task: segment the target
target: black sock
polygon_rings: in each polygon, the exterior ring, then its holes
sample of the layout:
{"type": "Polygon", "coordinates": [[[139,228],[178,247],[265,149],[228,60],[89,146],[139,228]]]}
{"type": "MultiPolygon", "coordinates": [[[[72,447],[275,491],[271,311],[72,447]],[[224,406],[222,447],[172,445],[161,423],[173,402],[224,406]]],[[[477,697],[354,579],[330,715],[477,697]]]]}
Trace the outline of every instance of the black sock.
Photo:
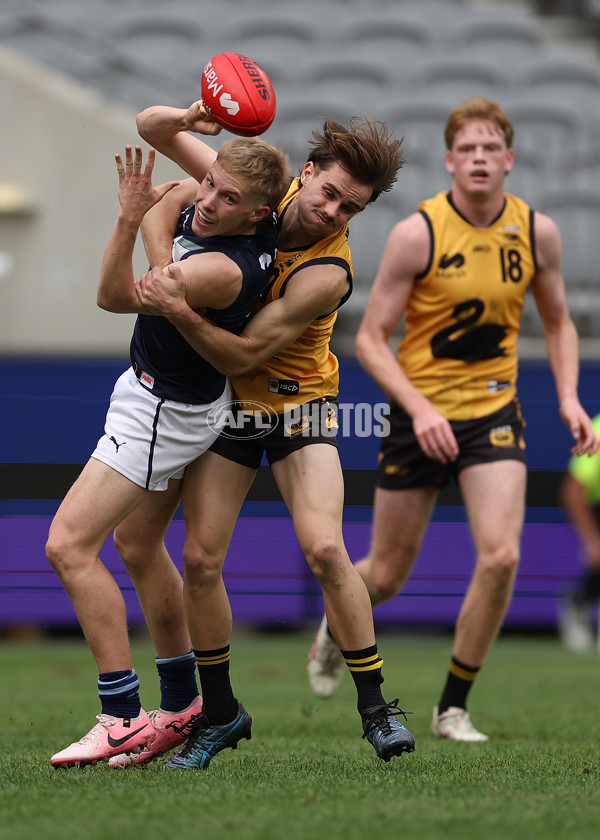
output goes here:
{"type": "Polygon", "coordinates": [[[386,704],[380,688],[384,680],[381,671],[383,663],[377,652],[377,646],[374,645],[364,649],[355,651],[340,651],[349,669],[355,684],[358,696],[357,705],[358,711],[362,714],[368,707],[386,704]]]}
{"type": "Polygon", "coordinates": [[[203,704],[203,713],[210,724],[218,725],[232,721],[237,713],[237,705],[230,682],[229,670],[230,652],[230,645],[223,648],[209,651],[202,651],[194,650],[202,690],[203,704]]]}
{"type": "Polygon", "coordinates": [[[588,569],[578,583],[574,591],[574,602],[580,606],[592,606],[600,597],[600,570],[588,569]]]}
{"type": "Polygon", "coordinates": [[[438,705],[438,715],[451,706],[466,709],[466,704],[467,696],[480,669],[479,667],[472,667],[464,664],[454,657],[452,657],[447,679],[441,698],[438,705]]]}

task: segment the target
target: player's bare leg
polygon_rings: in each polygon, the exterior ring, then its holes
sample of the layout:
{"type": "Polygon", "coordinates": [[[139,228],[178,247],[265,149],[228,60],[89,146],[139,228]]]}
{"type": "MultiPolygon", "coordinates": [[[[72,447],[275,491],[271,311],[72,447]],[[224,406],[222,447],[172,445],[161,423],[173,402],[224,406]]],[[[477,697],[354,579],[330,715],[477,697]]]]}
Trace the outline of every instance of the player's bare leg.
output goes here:
{"type": "Polygon", "coordinates": [[[526,466],[518,461],[505,460],[466,467],[461,473],[459,479],[467,510],[476,551],[476,565],[457,620],[452,658],[446,683],[438,705],[434,710],[432,730],[437,736],[464,741],[484,741],[488,738],[473,726],[466,708],[466,698],[490,648],[498,635],[511,600],[520,554],[520,542],[525,506],[526,466]]]}
{"type": "Polygon", "coordinates": [[[134,584],[157,655],[161,658],[178,656],[189,651],[191,646],[185,615],[183,597],[183,578],[168,553],[164,540],[166,533],[179,505],[181,494],[181,480],[170,480],[168,490],[149,493],[139,507],[117,526],[114,533],[115,546],[134,584]]]}
{"type": "Polygon", "coordinates": [[[163,767],[170,770],[206,769],[214,755],[225,748],[235,748],[242,738],[251,739],[251,717],[238,699],[234,696],[229,673],[230,641],[232,626],[231,608],[222,575],[226,555],[242,504],[257,470],[241,466],[209,451],[188,468],[184,481],[182,500],[186,530],[186,541],[184,549],[184,598],[191,638],[198,665],[203,697],[203,711],[192,726],[183,746],[163,767]]]}
{"type": "Polygon", "coordinates": [[[186,619],[183,594],[183,578],[169,555],[164,538],[181,499],[182,481],[172,479],[167,490],[148,494],[144,502],[117,527],[114,536],[116,546],[134,584],[156,652],[156,665],[160,682],[160,707],[148,712],[157,737],[137,754],[129,751],[113,757],[108,762],[110,767],[117,768],[145,765],[181,745],[194,722],[202,712],[202,702],[197,685],[196,666],[186,619]]]}
{"type": "Polygon", "coordinates": [[[144,498],[147,492],[108,466],[91,458],[62,503],[51,525],[46,550],[48,559],[64,586],[72,601],[81,626],[100,671],[131,669],[124,600],[117,584],[98,556],[100,549],[124,514],[131,512],[144,498]]]}
{"type": "Polygon", "coordinates": [[[140,750],[155,737],[151,720],[141,707],[139,695],[139,681],[132,665],[127,630],[125,604],[118,586],[98,556],[100,549],[118,522],[143,500],[147,492],[103,463],[91,458],[65,498],[52,522],[46,548],[48,559],[71,598],[81,626],[98,666],[98,687],[102,708],[97,724],[79,740],[52,756],[51,762],[54,767],[77,767],[108,759],[123,749],[140,750]]]}
{"type": "Polygon", "coordinates": [[[321,584],[328,622],[345,664],[351,672],[357,692],[357,707],[362,719],[363,735],[374,747],[378,756],[388,762],[392,756],[414,751],[414,737],[395,717],[405,713],[398,707],[398,699],[386,704],[381,691],[381,661],[376,646],[371,603],[365,584],[350,560],[344,543],[342,530],[344,490],[342,472],[337,449],[326,443],[308,445],[293,452],[271,466],[283,498],[292,514],[297,537],[311,569],[321,584]]]}
{"type": "Polygon", "coordinates": [[[525,509],[526,467],[522,462],[507,460],[468,467],[461,472],[460,480],[476,551],[476,566],[457,621],[453,654],[471,666],[481,666],[500,629],[511,600],[520,554],[520,543],[525,509]]]}
{"type": "MultiPolygon", "coordinates": [[[[355,568],[365,582],[373,607],[398,594],[408,577],[420,549],[427,525],[437,497],[437,491],[432,488],[422,488],[394,491],[377,488],[375,495],[372,536],[369,555],[356,563],[355,568]]],[[[331,697],[339,687],[345,670],[341,655],[328,630],[327,618],[323,617],[309,656],[309,679],[314,692],[320,697],[331,697]]]]}
{"type": "Polygon", "coordinates": [[[343,505],[343,478],[337,449],[329,444],[314,444],[295,451],[272,465],[272,471],[283,498],[292,514],[296,535],[310,567],[322,586],[326,613],[332,633],[341,649],[354,650],[374,644],[375,638],[370,600],[363,582],[350,560],[344,543],[342,529],[343,505]]]}
{"type": "Polygon", "coordinates": [[[372,538],[368,556],[356,562],[356,568],[365,582],[373,607],[396,596],[401,590],[409,576],[420,550],[438,495],[437,489],[423,487],[403,490],[391,490],[376,488],[373,512],[372,538]]]}
{"type": "Polygon", "coordinates": [[[205,650],[222,647],[230,642],[232,621],[229,600],[223,581],[222,572],[225,559],[241,507],[257,471],[247,468],[209,451],[187,469],[184,484],[182,502],[186,527],[186,541],[184,549],[184,596],[189,627],[194,647],[205,650]]]}

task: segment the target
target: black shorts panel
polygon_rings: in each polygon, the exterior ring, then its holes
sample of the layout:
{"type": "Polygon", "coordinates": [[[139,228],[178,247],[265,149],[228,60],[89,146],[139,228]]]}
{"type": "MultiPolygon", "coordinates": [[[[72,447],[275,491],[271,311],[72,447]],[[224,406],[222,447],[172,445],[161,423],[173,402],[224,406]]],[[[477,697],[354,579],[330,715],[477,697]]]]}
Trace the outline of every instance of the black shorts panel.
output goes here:
{"type": "Polygon", "coordinates": [[[502,460],[516,460],[526,463],[525,444],[523,436],[524,423],[519,402],[515,399],[507,405],[494,413],[473,420],[449,422],[459,445],[459,455],[454,463],[443,464],[426,456],[423,452],[414,433],[411,417],[394,403],[390,408],[390,434],[382,440],[379,459],[376,486],[392,490],[426,486],[438,488],[444,487],[466,467],[476,464],[502,460]]]}
{"type": "Polygon", "coordinates": [[[265,453],[269,464],[279,461],[292,452],[309,445],[320,443],[326,443],[337,447],[336,435],[339,427],[338,414],[338,399],[329,397],[309,402],[286,414],[256,417],[245,415],[237,407],[234,422],[225,426],[220,435],[209,449],[230,460],[250,468],[258,469],[265,453]]]}

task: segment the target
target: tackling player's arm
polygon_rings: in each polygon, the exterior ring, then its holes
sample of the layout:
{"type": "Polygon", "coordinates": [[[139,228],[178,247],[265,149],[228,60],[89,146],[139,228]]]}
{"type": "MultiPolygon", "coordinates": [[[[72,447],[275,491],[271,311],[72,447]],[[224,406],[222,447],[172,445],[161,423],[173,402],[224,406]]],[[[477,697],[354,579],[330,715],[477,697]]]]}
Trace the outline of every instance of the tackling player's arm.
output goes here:
{"type": "Polygon", "coordinates": [[[239,336],[220,328],[191,310],[184,299],[182,279],[178,276],[178,266],[167,267],[164,272],[171,279],[167,285],[163,276],[154,269],[135,282],[142,302],[156,314],[163,314],[176,326],[191,346],[219,370],[229,376],[244,375],[295,341],[315,319],[335,309],[348,289],[347,273],[339,265],[328,264],[303,268],[288,281],[284,296],[259,309],[239,336]]]}
{"type": "Polygon", "coordinates": [[[431,238],[427,224],[421,213],[415,213],[397,224],[389,235],[378,272],[371,291],[369,302],[356,338],[356,355],[362,366],[387,394],[411,416],[415,434],[425,454],[443,463],[456,458],[459,449],[449,423],[407,378],[390,347],[390,341],[403,315],[417,276],[424,271],[429,261],[431,238]]]}
{"type": "Polygon", "coordinates": [[[561,417],[575,439],[575,443],[571,451],[578,454],[593,453],[598,449],[598,440],[593,430],[591,420],[581,405],[577,394],[579,365],[579,341],[577,331],[570,316],[562,270],[562,240],[557,225],[550,217],[537,212],[534,216],[536,255],[538,269],[531,283],[531,288],[544,328],[549,360],[555,381],[561,417]]]}

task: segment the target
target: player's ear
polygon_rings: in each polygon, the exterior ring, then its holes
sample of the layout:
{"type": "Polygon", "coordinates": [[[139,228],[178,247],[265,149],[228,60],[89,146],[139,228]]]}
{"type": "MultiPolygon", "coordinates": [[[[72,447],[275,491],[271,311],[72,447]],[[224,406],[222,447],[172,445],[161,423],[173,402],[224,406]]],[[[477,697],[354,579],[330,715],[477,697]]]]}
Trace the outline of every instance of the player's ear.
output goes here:
{"type": "Polygon", "coordinates": [[[505,172],[506,176],[512,169],[514,164],[514,149],[510,147],[507,151],[507,156],[506,161],[505,172]]]}
{"type": "Polygon", "coordinates": [[[250,216],[249,221],[253,223],[257,223],[263,220],[269,216],[271,212],[271,208],[267,205],[262,205],[254,210],[250,216]]]}
{"type": "Polygon", "coordinates": [[[315,169],[314,163],[311,161],[309,161],[304,164],[300,176],[300,180],[303,185],[307,183],[310,179],[314,173],[315,169]]]}
{"type": "Polygon", "coordinates": [[[454,174],[454,161],[452,152],[449,149],[445,154],[445,165],[447,170],[450,174],[454,174]]]}

